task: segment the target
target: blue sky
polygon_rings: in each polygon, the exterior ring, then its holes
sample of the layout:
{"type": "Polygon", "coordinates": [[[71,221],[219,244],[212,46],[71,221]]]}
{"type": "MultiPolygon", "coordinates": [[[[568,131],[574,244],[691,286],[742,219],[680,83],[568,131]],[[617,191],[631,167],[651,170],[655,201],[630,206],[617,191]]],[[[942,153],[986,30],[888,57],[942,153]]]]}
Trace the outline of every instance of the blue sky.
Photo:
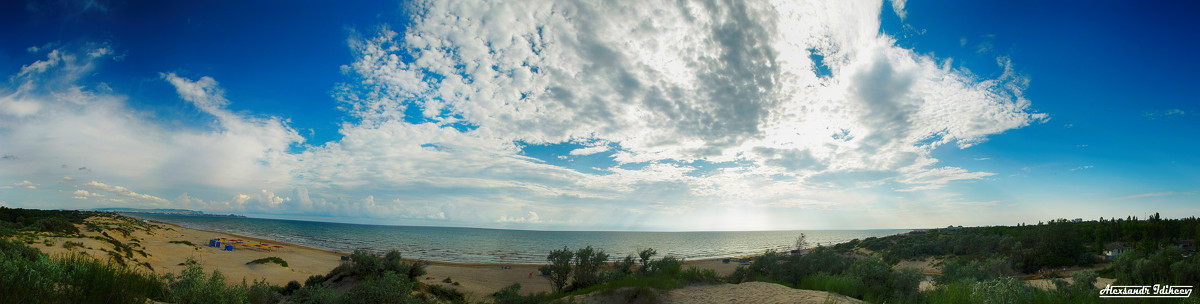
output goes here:
{"type": "Polygon", "coordinates": [[[182,208],[265,217],[390,224],[562,230],[719,230],[899,228],[1010,224],[1060,218],[1161,214],[1171,218],[1198,214],[1200,99],[1191,88],[1198,80],[1196,3],[1180,1],[1148,6],[1104,1],[1084,6],[1036,1],[946,1],[932,2],[806,1],[776,5],[683,2],[667,5],[640,2],[592,4],[453,1],[304,4],[281,2],[146,3],[114,1],[9,2],[0,11],[0,72],[7,76],[0,94],[0,205],[30,208],[182,208]]]}

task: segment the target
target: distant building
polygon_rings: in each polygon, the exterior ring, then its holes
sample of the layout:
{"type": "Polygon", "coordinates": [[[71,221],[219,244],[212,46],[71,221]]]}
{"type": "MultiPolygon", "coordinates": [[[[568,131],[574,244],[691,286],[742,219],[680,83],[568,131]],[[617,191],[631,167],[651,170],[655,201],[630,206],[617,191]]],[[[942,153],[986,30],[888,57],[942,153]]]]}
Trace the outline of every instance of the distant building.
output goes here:
{"type": "Polygon", "coordinates": [[[1124,253],[1131,251],[1133,248],[1122,242],[1112,242],[1104,246],[1104,260],[1109,261],[1115,260],[1119,256],[1124,253]]]}
{"type": "Polygon", "coordinates": [[[1077,218],[1070,221],[1073,223],[1079,223],[1083,222],[1083,219],[1081,218],[1077,218]]]}

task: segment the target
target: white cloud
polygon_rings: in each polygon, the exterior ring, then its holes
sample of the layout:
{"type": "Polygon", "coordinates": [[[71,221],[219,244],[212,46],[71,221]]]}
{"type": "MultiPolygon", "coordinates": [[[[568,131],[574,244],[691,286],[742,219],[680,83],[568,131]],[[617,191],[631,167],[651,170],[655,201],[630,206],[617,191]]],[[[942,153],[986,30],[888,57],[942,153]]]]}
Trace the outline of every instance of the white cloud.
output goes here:
{"type": "Polygon", "coordinates": [[[605,152],[611,149],[606,146],[590,146],[592,147],[587,147],[575,149],[569,152],[570,155],[590,155],[605,152]]]}
{"type": "Polygon", "coordinates": [[[96,197],[104,197],[104,195],[97,193],[92,193],[82,189],[80,189],[73,192],[73,198],[79,200],[85,200],[89,198],[96,197]]]}
{"type": "MultiPolygon", "coordinates": [[[[77,79],[93,70],[90,61],[115,53],[109,46],[76,52],[54,50],[44,59],[24,67],[0,93],[0,138],[24,161],[7,164],[0,176],[64,176],[60,164],[93,169],[78,178],[96,178],[163,195],[179,195],[172,201],[93,181],[83,187],[150,202],[217,210],[442,221],[583,226],[613,223],[632,226],[652,220],[654,215],[702,212],[712,206],[748,206],[803,210],[854,209],[883,200],[894,183],[904,191],[940,189],[952,182],[981,179],[993,174],[938,164],[931,151],[948,144],[961,149],[984,142],[990,136],[1048,119],[1032,110],[1023,93],[1028,82],[1005,57],[996,61],[1005,72],[993,80],[952,67],[949,61],[904,49],[878,30],[883,2],[834,1],[683,3],[667,5],[634,1],[620,3],[429,1],[402,33],[387,30],[355,35],[348,41],[357,59],[343,68],[350,80],[336,88],[335,96],[350,117],[341,126],[342,139],[289,154],[289,148],[305,141],[283,118],[235,113],[216,78],[165,73],[159,76],[189,105],[214,118],[211,125],[168,128],[130,106],[111,87],[80,85],[77,79]],[[619,167],[600,168],[605,174],[587,174],[537,161],[521,153],[521,144],[596,143],[569,152],[569,156],[612,152],[619,167]],[[415,105],[430,123],[411,124],[404,116],[415,105]],[[832,75],[817,76],[817,65],[826,66],[832,75]],[[825,58],[819,64],[809,57],[814,50],[825,58]]],[[[891,8],[904,17],[905,1],[891,1],[891,8]]]]}
{"type": "Polygon", "coordinates": [[[12,184],[17,187],[21,187],[29,189],[37,189],[38,185],[31,182],[27,180],[23,180],[23,181],[12,184]]]}
{"type": "Polygon", "coordinates": [[[499,223],[541,223],[539,216],[536,212],[530,210],[526,216],[516,217],[502,216],[495,222],[499,223]]]}
{"type": "Polygon", "coordinates": [[[906,18],[906,14],[905,5],[907,0],[890,0],[892,8],[895,14],[899,16],[902,20],[906,18]]]}
{"type": "Polygon", "coordinates": [[[1083,165],[1085,166],[1081,166],[1074,168],[1070,169],[1070,171],[1076,171],[1090,169],[1094,167],[1093,165],[1083,165]]]}
{"type": "MultiPolygon", "coordinates": [[[[143,202],[147,202],[161,206],[170,203],[166,200],[152,195],[138,193],[121,186],[109,185],[95,181],[91,181],[82,185],[82,186],[90,189],[108,192],[116,195],[133,199],[143,202]]],[[[77,192],[75,196],[79,196],[77,192]]]]}

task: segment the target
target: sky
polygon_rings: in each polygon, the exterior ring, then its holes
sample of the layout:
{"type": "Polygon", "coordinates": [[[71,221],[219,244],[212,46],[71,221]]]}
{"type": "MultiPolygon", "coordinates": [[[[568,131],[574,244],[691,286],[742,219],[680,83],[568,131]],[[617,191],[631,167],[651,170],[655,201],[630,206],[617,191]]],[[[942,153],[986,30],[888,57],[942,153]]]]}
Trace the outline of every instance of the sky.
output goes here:
{"type": "Polygon", "coordinates": [[[1200,215],[1200,114],[1197,1],[1059,3],[1055,1],[454,1],[311,3],[284,1],[5,1],[0,11],[0,204],[11,208],[84,209],[112,207],[177,208],[260,217],[373,224],[557,230],[632,230],[677,231],[917,228],[1033,223],[1058,218],[1142,217],[1157,212],[1170,219],[1200,215]]]}

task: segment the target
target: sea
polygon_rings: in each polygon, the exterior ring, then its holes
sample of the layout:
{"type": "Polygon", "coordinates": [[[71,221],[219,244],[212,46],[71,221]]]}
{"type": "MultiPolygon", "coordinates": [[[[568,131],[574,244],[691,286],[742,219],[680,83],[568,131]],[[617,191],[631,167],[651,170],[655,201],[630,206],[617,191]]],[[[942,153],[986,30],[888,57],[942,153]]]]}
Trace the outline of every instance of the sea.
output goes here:
{"type": "Polygon", "coordinates": [[[544,264],[549,251],[565,247],[574,250],[588,246],[605,251],[613,261],[630,254],[636,256],[641,249],[652,248],[661,256],[671,255],[689,260],[736,257],[759,254],[772,249],[780,251],[790,250],[802,232],[811,246],[821,245],[828,246],[853,240],[892,235],[912,231],[904,229],[855,230],[738,231],[672,232],[594,231],[545,231],[443,227],[373,225],[253,218],[207,217],[152,214],[137,214],[136,217],[170,223],[189,228],[222,232],[289,243],[338,252],[352,252],[357,249],[381,253],[394,249],[399,250],[405,258],[462,263],[544,264]]]}

